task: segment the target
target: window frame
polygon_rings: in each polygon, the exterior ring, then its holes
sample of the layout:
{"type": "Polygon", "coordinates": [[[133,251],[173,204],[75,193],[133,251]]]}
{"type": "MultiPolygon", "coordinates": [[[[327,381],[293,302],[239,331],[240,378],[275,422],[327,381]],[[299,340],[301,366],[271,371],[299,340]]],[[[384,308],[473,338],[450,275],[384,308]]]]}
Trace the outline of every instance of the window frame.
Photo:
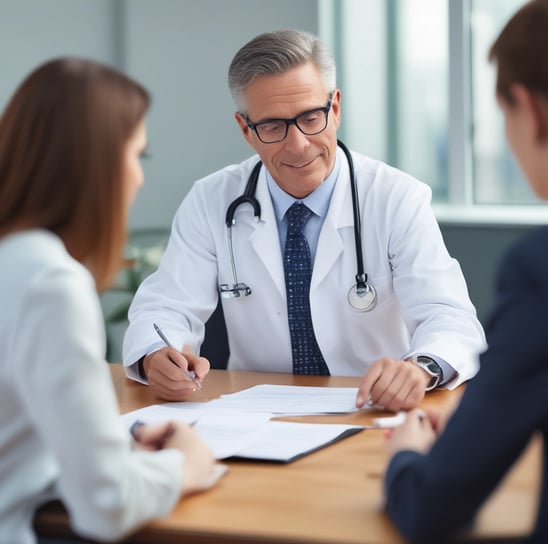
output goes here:
{"type": "MultiPolygon", "coordinates": [[[[548,208],[542,200],[529,204],[479,204],[474,202],[473,111],[471,49],[471,28],[470,21],[472,5],[472,0],[448,0],[448,39],[449,83],[448,110],[450,114],[448,121],[448,175],[447,184],[448,202],[433,202],[432,206],[439,222],[450,225],[536,225],[548,223],[548,208]]],[[[344,3],[339,0],[319,0],[319,34],[333,52],[337,63],[339,82],[344,80],[345,72],[352,69],[344,63],[344,49],[340,37],[342,27],[344,3]]],[[[394,13],[397,0],[385,0],[387,13],[394,13]]],[[[394,153],[387,145],[385,162],[393,163],[394,153]]],[[[390,67],[387,71],[387,85],[391,84],[390,71],[390,67]]],[[[386,29],[389,30],[395,26],[386,20],[386,29]]],[[[387,125],[394,124],[394,119],[386,118],[387,125]]],[[[386,49],[390,51],[390,41],[387,37],[386,49]]],[[[394,139],[393,134],[388,136],[388,144],[394,139]]],[[[393,94],[388,88],[387,93],[391,100],[393,94]]],[[[344,127],[341,127],[341,138],[344,138],[344,127]]]]}

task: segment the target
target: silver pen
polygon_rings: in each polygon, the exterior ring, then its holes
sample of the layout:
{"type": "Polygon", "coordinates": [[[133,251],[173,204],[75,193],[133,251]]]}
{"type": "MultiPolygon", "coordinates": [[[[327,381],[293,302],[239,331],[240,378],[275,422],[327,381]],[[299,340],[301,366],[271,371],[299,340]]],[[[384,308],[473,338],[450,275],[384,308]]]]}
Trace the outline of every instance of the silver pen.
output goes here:
{"type": "MultiPolygon", "coordinates": [[[[175,349],[171,342],[159,326],[155,323],[153,323],[154,328],[160,337],[167,347],[175,349]]],[[[183,369],[182,369],[190,380],[194,382],[198,389],[202,390],[202,385],[200,381],[196,376],[195,372],[183,369]]]]}

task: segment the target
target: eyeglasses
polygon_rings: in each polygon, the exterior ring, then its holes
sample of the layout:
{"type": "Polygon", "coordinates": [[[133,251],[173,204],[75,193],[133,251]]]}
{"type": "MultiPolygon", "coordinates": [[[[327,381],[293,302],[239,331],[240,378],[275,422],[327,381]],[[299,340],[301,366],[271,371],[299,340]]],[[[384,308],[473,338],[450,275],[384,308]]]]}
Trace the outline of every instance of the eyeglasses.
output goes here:
{"type": "Polygon", "coordinates": [[[294,125],[304,134],[309,136],[318,134],[326,129],[328,122],[328,114],[331,108],[333,92],[329,94],[327,104],[323,107],[315,108],[304,112],[293,118],[287,119],[270,119],[254,123],[250,121],[246,114],[241,114],[250,129],[255,131],[260,141],[267,144],[280,142],[286,138],[288,131],[290,125],[294,125]]]}

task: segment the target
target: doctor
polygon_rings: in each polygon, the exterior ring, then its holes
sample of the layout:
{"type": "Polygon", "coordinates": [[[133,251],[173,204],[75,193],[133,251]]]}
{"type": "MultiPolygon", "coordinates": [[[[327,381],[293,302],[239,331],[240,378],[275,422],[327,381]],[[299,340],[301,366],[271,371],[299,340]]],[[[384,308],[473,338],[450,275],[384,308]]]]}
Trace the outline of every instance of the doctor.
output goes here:
{"type": "Polygon", "coordinates": [[[174,219],[170,239],[158,271],[145,280],[137,292],[129,312],[130,324],[124,340],[124,364],[129,377],[150,385],[158,396],[167,400],[192,399],[196,383],[208,373],[209,362],[198,356],[205,325],[221,294],[230,350],[228,369],[364,376],[357,398],[358,407],[370,401],[392,410],[411,409],[422,400],[426,391],[438,387],[454,388],[478,371],[477,354],[485,348],[485,340],[458,263],[449,256],[430,206],[430,187],[393,168],[355,152],[346,153],[336,142],[341,116],[341,92],[336,86],[335,64],[319,38],[301,31],[287,30],[258,35],[238,51],[229,68],[229,86],[237,108],[235,118],[246,141],[258,154],[237,165],[232,165],[197,181],[181,204],[174,219]],[[168,347],[156,334],[154,323],[161,327],[174,347],[168,347]],[[305,232],[293,228],[300,220],[305,232]],[[195,381],[188,379],[188,372],[195,372],[195,381]],[[291,208],[298,205],[296,220],[291,208]]]}

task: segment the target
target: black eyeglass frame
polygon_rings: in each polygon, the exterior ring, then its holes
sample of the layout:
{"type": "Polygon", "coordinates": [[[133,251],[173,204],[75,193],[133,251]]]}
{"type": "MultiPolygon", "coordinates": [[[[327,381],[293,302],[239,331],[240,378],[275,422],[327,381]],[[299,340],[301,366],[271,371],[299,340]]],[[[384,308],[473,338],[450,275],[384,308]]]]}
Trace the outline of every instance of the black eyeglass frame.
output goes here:
{"type": "Polygon", "coordinates": [[[242,117],[246,122],[248,127],[254,131],[261,142],[267,144],[278,143],[284,140],[287,136],[290,125],[295,125],[300,132],[308,136],[318,135],[328,127],[328,114],[331,109],[334,90],[329,94],[327,104],[321,107],[311,109],[301,113],[293,118],[278,118],[268,119],[254,123],[246,116],[248,115],[241,113],[242,117]],[[325,116],[325,124],[322,129],[312,133],[306,132],[299,126],[298,121],[300,118],[317,112],[323,112],[325,116]],[[272,141],[264,141],[261,137],[256,127],[274,122],[281,122],[285,123],[285,131],[283,137],[272,141]]]}

